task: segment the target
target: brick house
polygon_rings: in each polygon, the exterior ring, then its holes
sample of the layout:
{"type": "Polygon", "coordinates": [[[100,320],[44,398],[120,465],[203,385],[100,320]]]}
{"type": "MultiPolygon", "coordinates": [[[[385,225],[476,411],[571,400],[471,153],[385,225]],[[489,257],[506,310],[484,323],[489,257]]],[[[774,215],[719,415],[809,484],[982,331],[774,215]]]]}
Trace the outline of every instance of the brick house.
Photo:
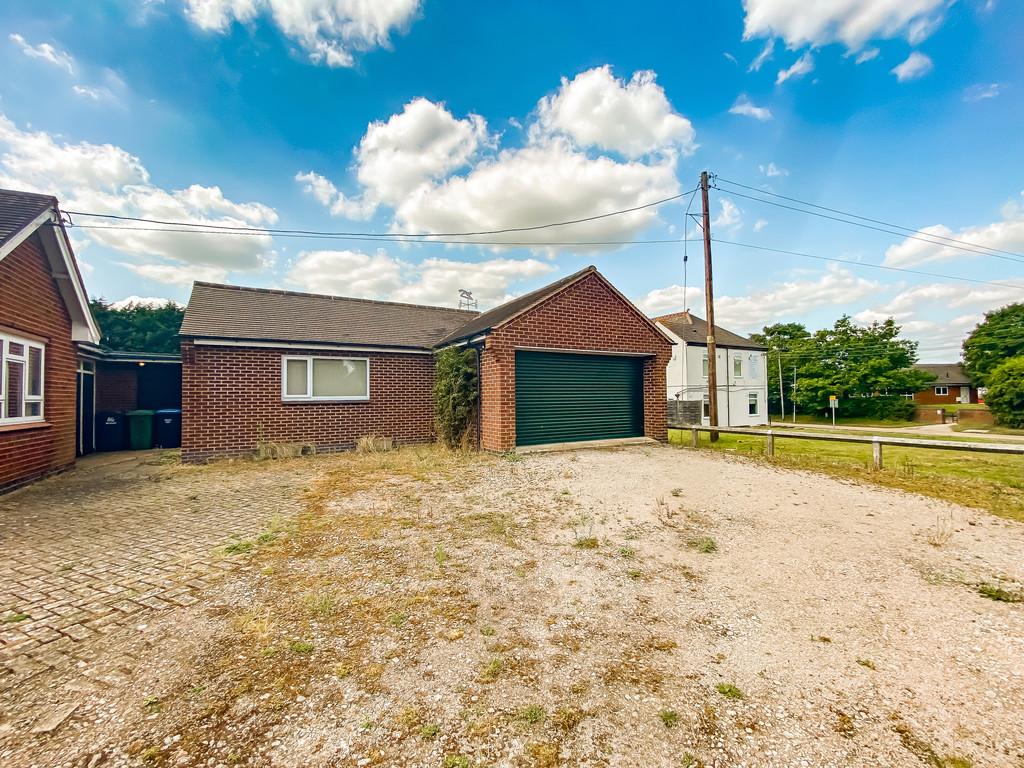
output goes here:
{"type": "Polygon", "coordinates": [[[934,375],[936,380],[925,388],[913,394],[912,399],[917,403],[924,405],[931,405],[979,403],[979,391],[961,365],[957,363],[949,364],[917,364],[913,368],[934,375]]]}
{"type": "Polygon", "coordinates": [[[99,342],[99,332],[89,310],[86,293],[54,196],[0,190],[0,492],[73,465],[75,460],[80,406],[78,381],[82,375],[77,344],[99,342]]]}
{"type": "Polygon", "coordinates": [[[183,461],[197,461],[218,455],[250,455],[261,441],[310,443],[322,452],[350,448],[361,435],[374,434],[392,437],[402,444],[433,441],[434,351],[453,345],[477,350],[481,381],[480,444],[486,450],[505,451],[520,445],[637,436],[665,440],[665,366],[671,355],[671,341],[591,266],[577,273],[483,313],[435,307],[199,283],[195,283],[182,326],[183,461]]]}

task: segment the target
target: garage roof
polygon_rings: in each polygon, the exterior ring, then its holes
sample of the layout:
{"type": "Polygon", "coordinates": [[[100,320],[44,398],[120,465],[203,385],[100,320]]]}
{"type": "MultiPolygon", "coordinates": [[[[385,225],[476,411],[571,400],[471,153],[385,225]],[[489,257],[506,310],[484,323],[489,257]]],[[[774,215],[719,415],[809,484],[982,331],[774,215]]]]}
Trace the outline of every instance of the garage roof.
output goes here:
{"type": "Polygon", "coordinates": [[[957,363],[946,363],[942,364],[916,364],[913,368],[934,375],[937,380],[928,386],[939,385],[967,386],[972,384],[971,378],[965,372],[961,364],[957,363]]]}
{"type": "Polygon", "coordinates": [[[201,282],[195,282],[179,333],[191,337],[259,341],[305,342],[363,346],[430,349],[443,337],[476,315],[473,311],[268,289],[260,289],[201,282]]]}

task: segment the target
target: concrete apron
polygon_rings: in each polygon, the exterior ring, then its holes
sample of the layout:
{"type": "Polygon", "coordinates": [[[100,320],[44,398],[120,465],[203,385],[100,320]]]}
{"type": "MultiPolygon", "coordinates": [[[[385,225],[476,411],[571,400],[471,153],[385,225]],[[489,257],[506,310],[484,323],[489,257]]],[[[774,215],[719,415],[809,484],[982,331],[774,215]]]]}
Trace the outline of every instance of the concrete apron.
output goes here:
{"type": "Polygon", "coordinates": [[[650,437],[634,437],[628,438],[566,442],[526,446],[519,446],[515,449],[515,453],[522,454],[604,448],[612,448],[639,445],[655,444],[659,442],[650,437]]]}

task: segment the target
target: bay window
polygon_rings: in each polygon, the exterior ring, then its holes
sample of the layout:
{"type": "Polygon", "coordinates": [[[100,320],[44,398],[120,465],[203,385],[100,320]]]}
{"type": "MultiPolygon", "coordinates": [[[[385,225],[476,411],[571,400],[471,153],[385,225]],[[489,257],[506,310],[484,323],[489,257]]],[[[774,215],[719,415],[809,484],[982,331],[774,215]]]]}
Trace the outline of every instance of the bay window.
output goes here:
{"type": "Polygon", "coordinates": [[[282,399],[286,401],[364,401],[369,399],[369,360],[365,358],[322,357],[308,356],[284,356],[282,360],[282,399]]]}
{"type": "Polygon", "coordinates": [[[27,423],[43,420],[44,382],[44,344],[0,333],[0,425],[27,423]]]}

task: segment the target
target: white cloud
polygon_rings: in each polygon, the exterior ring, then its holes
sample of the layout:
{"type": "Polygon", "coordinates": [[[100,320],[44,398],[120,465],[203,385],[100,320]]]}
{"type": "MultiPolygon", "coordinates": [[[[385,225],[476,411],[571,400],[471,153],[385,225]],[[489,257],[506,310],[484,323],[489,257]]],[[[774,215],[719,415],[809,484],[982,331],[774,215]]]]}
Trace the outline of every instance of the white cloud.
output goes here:
{"type": "Polygon", "coordinates": [[[760,232],[768,225],[768,221],[765,219],[757,219],[753,227],[753,232],[760,232]]]}
{"type": "Polygon", "coordinates": [[[783,177],[789,175],[789,171],[786,169],[778,167],[774,162],[769,162],[767,166],[763,165],[758,166],[761,173],[768,177],[783,177]]]}
{"type": "Polygon", "coordinates": [[[880,54],[880,50],[877,48],[869,48],[860,52],[855,59],[855,63],[859,65],[876,59],[880,54]]]}
{"type": "Polygon", "coordinates": [[[810,52],[805,52],[789,68],[779,71],[776,80],[777,85],[781,84],[790,79],[802,77],[814,70],[814,61],[810,52]]]}
{"type": "Polygon", "coordinates": [[[80,84],[76,84],[72,86],[72,90],[76,95],[96,101],[107,100],[114,98],[114,95],[108,88],[99,86],[88,86],[80,84]]]}
{"type": "Polygon", "coordinates": [[[119,300],[111,303],[110,306],[115,309],[122,309],[131,305],[142,306],[153,308],[159,308],[164,306],[169,302],[178,306],[182,306],[179,302],[163,297],[147,297],[136,295],[131,295],[119,300]]]}
{"type": "Polygon", "coordinates": [[[124,262],[119,265],[145,279],[164,284],[186,287],[191,285],[195,281],[222,283],[227,282],[228,270],[219,268],[203,266],[172,264],[139,264],[124,262]]]}
{"type": "MultiPolygon", "coordinates": [[[[112,144],[73,143],[58,141],[43,131],[24,131],[0,114],[0,186],[57,195],[65,210],[79,210],[164,220],[235,226],[265,226],[278,221],[275,210],[259,203],[237,203],[225,197],[219,187],[196,184],[180,190],[166,190],[151,183],[149,173],[139,158],[112,144]]],[[[173,264],[151,264],[151,278],[165,282],[183,282],[179,275],[171,278],[172,268],[184,275],[189,269],[206,268],[216,271],[222,280],[229,270],[254,270],[273,262],[272,240],[269,235],[183,234],[125,229],[93,229],[79,230],[94,241],[138,258],[151,256],[173,264]]],[[[75,223],[110,227],[111,222],[75,216],[75,223]]]]}
{"type": "Polygon", "coordinates": [[[942,224],[921,228],[922,237],[933,236],[932,241],[908,238],[896,245],[891,246],[886,250],[884,262],[888,266],[909,267],[931,262],[975,258],[983,254],[971,253],[960,249],[978,246],[975,250],[986,248],[1019,253],[1024,252],[1024,206],[1015,201],[1010,201],[1002,207],[1002,220],[986,224],[966,227],[956,231],[942,224]],[[942,243],[946,241],[935,241],[935,236],[963,241],[959,243],[942,243]]]}
{"type": "Polygon", "coordinates": [[[353,67],[355,53],[389,46],[391,32],[405,30],[417,14],[420,4],[419,0],[185,0],[185,12],[188,19],[201,29],[223,33],[236,21],[245,24],[264,14],[269,14],[283,33],[298,43],[312,62],[332,67],[353,67]]]}
{"type": "Polygon", "coordinates": [[[695,150],[695,132],[691,122],[673,109],[652,71],[636,71],[628,82],[614,76],[608,65],[582,72],[572,80],[563,77],[559,91],[542,99],[538,105],[539,119],[535,129],[545,134],[560,133],[570,137],[580,146],[591,146],[619,153],[630,158],[637,158],[661,150],[677,148],[687,155],[695,150]]]}
{"type": "Polygon", "coordinates": [[[963,100],[966,102],[977,102],[997,97],[1001,92],[1005,85],[1001,83],[982,83],[972,85],[964,89],[963,94],[963,100]]]}
{"type": "Polygon", "coordinates": [[[732,114],[747,116],[752,117],[760,121],[767,121],[773,119],[773,114],[769,108],[757,106],[750,101],[746,94],[740,94],[729,111],[732,114]]]}
{"type": "Polygon", "coordinates": [[[44,43],[34,46],[28,43],[22,35],[13,32],[8,38],[28,57],[39,59],[64,70],[69,74],[74,74],[74,59],[65,51],[59,49],[48,43],[44,43]]]}
{"type": "Polygon", "coordinates": [[[775,38],[770,38],[767,42],[764,47],[754,59],[749,66],[747,72],[753,72],[759,71],[763,64],[770,60],[774,54],[775,46],[775,38]]]}
{"type": "MultiPolygon", "coordinates": [[[[838,265],[829,265],[817,279],[782,282],[744,296],[716,296],[715,305],[716,323],[731,330],[743,333],[755,331],[766,325],[782,320],[793,319],[795,312],[805,313],[819,307],[838,306],[863,299],[877,292],[880,284],[858,276],[838,265]]],[[[652,291],[638,301],[638,305],[650,314],[661,314],[682,309],[682,287],[676,285],[652,291]]],[[[688,300],[695,314],[702,315],[700,304],[691,297],[701,295],[692,288],[688,292],[688,300]]]]}
{"type": "MultiPolygon", "coordinates": [[[[548,222],[576,219],[648,203],[678,194],[677,157],[694,146],[692,125],[674,111],[650,73],[638,73],[628,83],[614,79],[607,68],[594,69],[562,84],[557,92],[539,102],[535,122],[527,126],[528,141],[524,146],[499,150],[499,136],[490,134],[482,117],[455,118],[443,105],[417,98],[389,120],[372,123],[355,151],[355,176],[361,191],[352,197],[344,195],[333,181],[308,170],[295,176],[308,192],[335,214],[351,218],[366,217],[383,204],[393,210],[392,230],[430,233],[514,229],[548,222]],[[601,148],[625,155],[625,159],[602,154],[601,148]]],[[[541,246],[547,240],[583,241],[628,239],[657,220],[657,211],[652,208],[567,227],[474,238],[474,242],[511,241],[541,246]]],[[[569,246],[557,249],[596,250],[598,246],[569,246]]]]}
{"type": "Polygon", "coordinates": [[[735,64],[738,63],[736,57],[732,54],[728,52],[723,52],[723,56],[728,60],[735,64]]]}
{"type": "Polygon", "coordinates": [[[913,51],[909,55],[907,59],[890,70],[896,77],[899,82],[904,82],[920,78],[929,73],[933,68],[933,63],[930,57],[917,51],[913,51]]]}
{"type": "Polygon", "coordinates": [[[533,259],[522,260],[498,258],[474,262],[466,262],[430,257],[417,264],[403,261],[380,250],[373,254],[347,250],[302,252],[287,274],[286,282],[305,291],[443,306],[458,306],[459,289],[470,290],[484,309],[510,298],[513,284],[549,274],[555,267],[549,263],[533,259]]]}
{"type": "Polygon", "coordinates": [[[781,36],[790,48],[799,48],[808,45],[818,47],[834,42],[842,42],[849,50],[860,50],[869,39],[885,39],[903,36],[913,44],[919,43],[941,24],[948,0],[843,0],[809,3],[790,0],[744,0],[745,18],[744,39],[781,36]]]}
{"type": "Polygon", "coordinates": [[[728,198],[721,198],[719,202],[721,210],[717,216],[711,221],[712,233],[723,230],[732,231],[738,230],[742,224],[742,212],[734,202],[728,198]]]}

